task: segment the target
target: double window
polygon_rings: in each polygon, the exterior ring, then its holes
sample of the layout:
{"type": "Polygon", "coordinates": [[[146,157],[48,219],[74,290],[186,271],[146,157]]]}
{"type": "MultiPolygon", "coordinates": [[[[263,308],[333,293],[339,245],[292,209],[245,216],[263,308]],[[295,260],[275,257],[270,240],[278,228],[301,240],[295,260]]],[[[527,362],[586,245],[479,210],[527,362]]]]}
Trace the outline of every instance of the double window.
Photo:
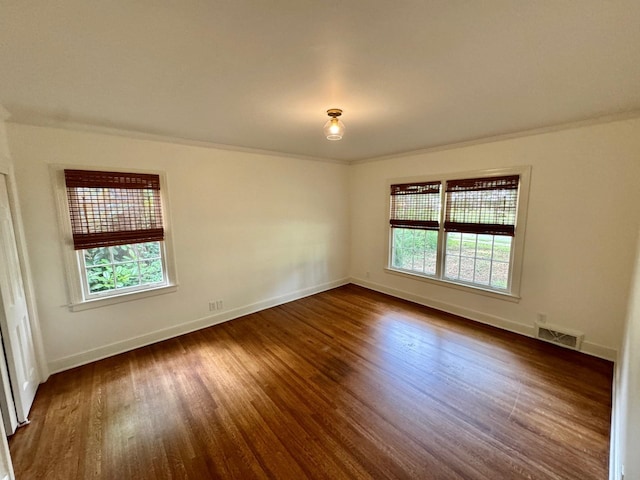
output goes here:
{"type": "Polygon", "coordinates": [[[160,176],[156,174],[64,169],[64,204],[68,221],[64,222],[70,234],[74,255],[75,268],[77,280],[72,282],[72,304],[124,297],[133,294],[158,290],[171,285],[167,257],[165,223],[163,217],[160,176]]]}
{"type": "Polygon", "coordinates": [[[500,176],[492,172],[480,172],[468,177],[455,176],[416,182],[390,184],[390,269],[440,281],[482,289],[515,296],[518,292],[519,266],[521,262],[524,225],[525,202],[523,193],[528,189],[528,168],[501,172],[500,176]]]}

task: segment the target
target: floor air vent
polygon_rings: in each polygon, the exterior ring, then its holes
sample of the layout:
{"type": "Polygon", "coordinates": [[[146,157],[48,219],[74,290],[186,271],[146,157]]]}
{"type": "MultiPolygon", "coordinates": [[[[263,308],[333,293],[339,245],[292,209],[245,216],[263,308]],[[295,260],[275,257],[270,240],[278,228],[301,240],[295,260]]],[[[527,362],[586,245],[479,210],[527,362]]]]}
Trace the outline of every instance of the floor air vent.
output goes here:
{"type": "Polygon", "coordinates": [[[576,350],[579,350],[584,336],[582,333],[571,331],[545,324],[536,324],[536,337],[541,340],[545,341],[568,348],[576,350]]]}

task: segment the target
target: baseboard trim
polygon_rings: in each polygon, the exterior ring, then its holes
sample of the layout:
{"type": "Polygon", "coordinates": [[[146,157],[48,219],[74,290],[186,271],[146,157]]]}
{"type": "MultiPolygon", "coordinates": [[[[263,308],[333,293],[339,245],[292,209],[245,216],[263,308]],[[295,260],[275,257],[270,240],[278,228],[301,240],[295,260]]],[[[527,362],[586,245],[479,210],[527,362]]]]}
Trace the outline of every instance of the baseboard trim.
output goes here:
{"type": "MultiPolygon", "coordinates": [[[[535,327],[511,320],[411,293],[359,278],[350,277],[295,291],[290,293],[194,320],[171,327],[85,351],[72,355],[53,360],[48,363],[49,374],[57,373],[135,349],[235,319],[253,313],[351,283],[376,291],[485,324],[530,337],[535,337],[535,327]]],[[[589,342],[583,342],[582,352],[614,362],[617,357],[617,350],[589,342]]]]}
{"type": "MultiPolygon", "coordinates": [[[[376,283],[364,279],[352,277],[351,283],[376,291],[432,308],[448,313],[454,314],[468,319],[533,338],[535,337],[535,326],[524,324],[512,320],[471,309],[433,299],[376,283]]],[[[617,357],[617,350],[589,342],[583,342],[581,352],[597,357],[612,361],[615,361],[617,357]]]]}
{"type": "Polygon", "coordinates": [[[586,341],[582,343],[582,347],[580,351],[587,354],[610,361],[616,363],[618,351],[615,349],[586,341]]]}
{"type": "Polygon", "coordinates": [[[85,351],[80,353],[56,359],[48,363],[49,372],[52,374],[60,372],[155,343],[182,335],[225,322],[250,314],[348,284],[350,281],[348,277],[338,280],[299,290],[283,295],[194,320],[171,327],[85,351]]]}

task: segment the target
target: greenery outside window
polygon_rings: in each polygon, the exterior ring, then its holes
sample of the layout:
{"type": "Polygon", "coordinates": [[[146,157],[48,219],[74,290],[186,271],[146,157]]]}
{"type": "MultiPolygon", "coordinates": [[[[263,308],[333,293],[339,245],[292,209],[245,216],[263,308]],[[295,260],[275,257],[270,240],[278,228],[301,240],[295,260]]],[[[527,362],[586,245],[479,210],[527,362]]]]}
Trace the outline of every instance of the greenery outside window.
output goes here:
{"type": "Polygon", "coordinates": [[[82,250],[78,253],[81,257],[83,282],[88,296],[101,295],[115,291],[123,292],[165,284],[165,277],[163,263],[162,246],[160,242],[148,242],[95,248],[82,250]]]}
{"type": "Polygon", "coordinates": [[[524,168],[474,172],[473,176],[453,175],[417,182],[395,183],[390,184],[390,246],[389,269],[441,282],[513,296],[518,295],[529,175],[529,167],[524,168]]]}

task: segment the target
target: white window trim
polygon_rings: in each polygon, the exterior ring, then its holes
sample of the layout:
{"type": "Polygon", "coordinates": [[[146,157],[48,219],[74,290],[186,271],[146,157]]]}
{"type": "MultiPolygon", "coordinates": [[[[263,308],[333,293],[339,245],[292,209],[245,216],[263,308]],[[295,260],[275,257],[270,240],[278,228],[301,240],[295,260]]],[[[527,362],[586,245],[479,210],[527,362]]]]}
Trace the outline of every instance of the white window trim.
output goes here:
{"type": "Polygon", "coordinates": [[[50,166],[50,170],[56,202],[60,241],[62,248],[62,256],[67,288],[68,303],[66,306],[73,312],[115,304],[163,294],[175,292],[178,288],[177,275],[173,250],[171,223],[166,176],[164,172],[114,167],[90,167],[74,165],[63,165],[55,164],[50,166]],[[83,278],[79,257],[73,246],[71,223],[69,216],[69,208],[64,173],[64,169],[77,169],[101,171],[110,171],[119,170],[127,172],[160,175],[160,194],[165,236],[163,242],[164,266],[166,270],[166,282],[158,285],[132,291],[117,292],[99,297],[85,298],[82,284],[83,278]]]}
{"type": "MultiPolygon", "coordinates": [[[[520,298],[521,281],[524,250],[531,170],[531,166],[516,166],[481,170],[388,179],[385,193],[387,209],[386,219],[388,232],[386,248],[387,256],[384,272],[408,278],[468,292],[514,302],[518,302],[520,298]],[[389,193],[391,185],[398,184],[438,181],[442,181],[441,192],[442,198],[444,198],[446,186],[446,181],[470,178],[480,178],[506,175],[519,175],[520,179],[518,198],[516,222],[516,232],[511,253],[509,287],[509,291],[501,291],[468,284],[393,268],[391,263],[392,229],[389,224],[389,214],[391,207],[391,199],[389,193]]],[[[444,232],[442,227],[439,231],[436,271],[439,277],[441,274],[444,244],[444,232]]],[[[444,208],[441,208],[440,225],[444,225],[444,208]]]]}

